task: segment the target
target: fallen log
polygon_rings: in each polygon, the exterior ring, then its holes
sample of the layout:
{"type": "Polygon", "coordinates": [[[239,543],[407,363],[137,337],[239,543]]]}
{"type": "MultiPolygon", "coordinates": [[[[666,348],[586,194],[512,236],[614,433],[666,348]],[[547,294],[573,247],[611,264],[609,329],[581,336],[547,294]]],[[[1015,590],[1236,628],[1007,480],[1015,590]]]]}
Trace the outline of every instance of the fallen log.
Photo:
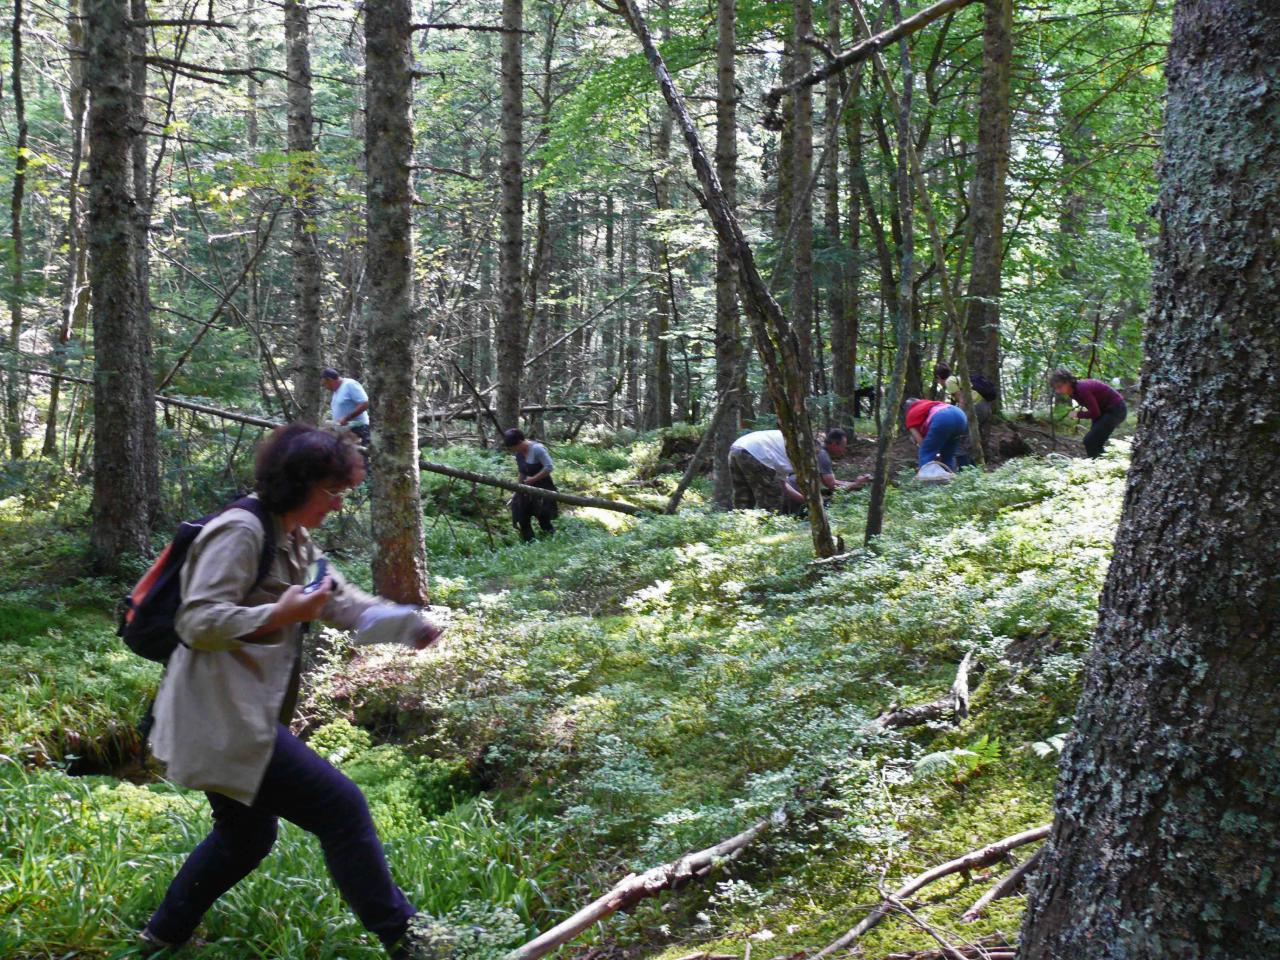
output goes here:
{"type": "Polygon", "coordinates": [[[764,832],[781,826],[786,820],[785,810],[780,808],[740,833],[718,844],[638,874],[631,874],[620,881],[608,892],[554,927],[506,955],[505,960],[535,960],[569,942],[591,926],[614,913],[627,908],[663,890],[672,888],[687,880],[705,875],[727,860],[735,858],[764,832]]]}
{"type": "MultiPolygon", "coordinates": [[[[953,953],[970,960],[1015,960],[1017,947],[1009,944],[1005,938],[997,933],[979,939],[970,944],[953,946],[949,948],[953,953]]],[[[940,949],[927,949],[915,952],[898,952],[887,955],[881,960],[945,960],[946,954],[940,949]]]]}
{"type": "Polygon", "coordinates": [[[1030,872],[1036,868],[1043,852],[1043,847],[1016,867],[989,890],[961,916],[961,922],[969,923],[978,919],[989,905],[997,900],[1012,895],[1025,880],[1030,872]]]}
{"type": "Polygon", "coordinates": [[[970,695],[969,688],[969,678],[973,651],[968,651],[962,660],[951,688],[945,696],[932,702],[900,708],[892,706],[873,721],[876,726],[887,729],[918,725],[951,717],[961,720],[968,716],[970,695]]]}
{"type": "Polygon", "coordinates": [[[1051,828],[1050,823],[1019,833],[993,843],[917,875],[884,900],[858,924],[814,955],[812,960],[820,960],[847,948],[894,911],[893,900],[903,900],[920,889],[946,876],[987,866],[1000,860],[1012,849],[1047,837],[1051,828]]]}
{"type": "MultiPolygon", "coordinates": [[[[277,421],[238,412],[225,410],[173,397],[158,394],[154,396],[155,402],[190,410],[223,419],[271,429],[283,425],[281,421],[277,421]]],[[[46,378],[79,383],[92,386],[95,382],[91,379],[41,370],[21,369],[20,373],[46,378]]]]}
{"type": "Polygon", "coordinates": [[[572,505],[602,509],[638,516],[660,512],[654,508],[640,506],[628,503],[549,490],[428,461],[421,461],[419,465],[421,469],[453,478],[496,487],[513,492],[519,492],[572,505]]]}

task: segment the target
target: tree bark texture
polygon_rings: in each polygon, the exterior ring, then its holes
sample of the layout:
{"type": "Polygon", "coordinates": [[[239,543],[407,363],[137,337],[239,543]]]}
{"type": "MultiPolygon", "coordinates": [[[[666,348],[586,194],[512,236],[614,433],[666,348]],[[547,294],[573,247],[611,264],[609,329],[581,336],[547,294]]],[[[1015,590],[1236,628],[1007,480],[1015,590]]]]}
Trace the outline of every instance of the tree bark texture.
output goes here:
{"type": "Polygon", "coordinates": [[[118,572],[124,555],[149,553],[149,491],[157,486],[157,465],[147,451],[154,450],[155,418],[151,395],[150,344],[137,267],[137,227],[132,172],[134,118],[128,0],[88,0],[85,5],[87,28],[86,86],[90,92],[89,129],[89,208],[88,233],[95,360],[95,428],[91,544],[97,569],[118,572]]]}
{"type": "MultiPolygon", "coordinates": [[[[1011,134],[1010,71],[1012,56],[1012,0],[985,0],[982,68],[975,170],[971,190],[972,257],[966,309],[967,357],[971,372],[986,376],[998,389],[1000,384],[1000,312],[1001,276],[1004,251],[1003,222],[1011,134]]],[[[998,411],[1000,403],[999,396],[993,405],[998,411]]]]}
{"type": "MultiPolygon", "coordinates": [[[[739,430],[739,395],[736,381],[742,348],[734,265],[728,247],[723,239],[717,239],[716,282],[716,391],[721,403],[730,405],[715,426],[713,480],[713,501],[725,510],[732,506],[732,490],[728,466],[728,452],[739,430]]],[[[737,194],[737,174],[736,7],[735,0],[717,0],[717,96],[715,166],[729,209],[735,209],[737,194]]]]}
{"type": "Polygon", "coordinates": [[[1280,395],[1274,385],[1274,358],[1280,354],[1280,297],[1280,82],[1280,6],[1255,0],[1184,0],[1177,5],[1167,70],[1168,90],[1152,315],[1146,328],[1141,410],[1126,497],[1083,693],[1057,785],[1053,832],[1034,882],[1023,930],[1022,957],[1032,960],[1066,957],[1134,960],[1267,957],[1280,956],[1280,623],[1280,555],[1271,547],[1280,533],[1280,502],[1272,476],[1280,456],[1280,395]]]}
{"type": "Polygon", "coordinates": [[[501,63],[502,142],[500,167],[501,187],[499,265],[499,311],[497,321],[497,371],[498,381],[497,414],[506,427],[518,426],[525,336],[522,273],[523,249],[523,179],[522,175],[523,97],[522,34],[523,0],[503,0],[503,25],[501,63]]]}
{"type": "Polygon", "coordinates": [[[380,0],[365,11],[367,115],[367,230],[368,242],[370,415],[375,431],[373,444],[371,518],[376,547],[372,565],[375,591],[400,603],[426,603],[427,576],[419,492],[418,437],[415,370],[418,351],[412,272],[411,187],[412,137],[411,110],[412,60],[410,48],[411,0],[380,0]]]}
{"type": "Polygon", "coordinates": [[[324,366],[321,356],[321,280],[323,269],[317,226],[318,170],[315,149],[308,6],[297,0],[285,0],[284,6],[287,74],[287,132],[290,161],[293,236],[291,250],[294,318],[296,326],[296,340],[293,376],[294,419],[314,423],[321,414],[320,370],[324,366]]]}

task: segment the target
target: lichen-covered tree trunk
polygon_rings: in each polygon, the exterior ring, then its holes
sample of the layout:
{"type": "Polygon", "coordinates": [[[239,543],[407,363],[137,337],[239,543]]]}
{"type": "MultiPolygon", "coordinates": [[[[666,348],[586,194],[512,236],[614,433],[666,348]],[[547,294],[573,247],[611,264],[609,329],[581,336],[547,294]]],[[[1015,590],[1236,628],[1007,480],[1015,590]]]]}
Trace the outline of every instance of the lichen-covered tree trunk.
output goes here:
{"type": "Polygon", "coordinates": [[[124,555],[149,552],[149,491],[156,487],[157,465],[148,451],[154,450],[155,420],[150,385],[150,346],[136,257],[137,228],[134,196],[132,192],[133,103],[129,0],[86,0],[86,85],[90,93],[88,238],[95,360],[92,526],[91,543],[96,569],[119,572],[124,555]]]}
{"type": "Polygon", "coordinates": [[[1087,676],[1057,788],[1054,827],[1034,884],[1023,929],[1023,959],[1232,960],[1280,956],[1280,571],[1280,502],[1273,475],[1280,458],[1280,396],[1275,384],[1275,358],[1280,355],[1280,246],[1280,82],[1280,6],[1259,0],[1184,0],[1177,5],[1167,70],[1168,89],[1153,308],[1146,332],[1141,407],[1128,487],[1087,676]]]}
{"type": "Polygon", "coordinates": [[[293,202],[292,217],[292,274],[294,319],[296,326],[295,360],[293,366],[293,418],[314,423],[321,410],[321,391],[319,372],[323,365],[321,355],[321,280],[323,268],[317,228],[317,163],[315,150],[309,34],[308,7],[297,0],[285,0],[284,8],[287,72],[287,134],[290,157],[290,179],[293,202]]]}
{"type": "Polygon", "coordinates": [[[382,0],[365,8],[367,119],[367,231],[368,243],[370,413],[374,428],[371,515],[375,552],[372,564],[374,586],[379,594],[403,603],[426,603],[427,577],[419,487],[417,406],[415,380],[418,345],[414,305],[411,215],[412,103],[411,0],[382,0]]]}
{"type": "Polygon", "coordinates": [[[972,373],[985,375],[999,388],[1001,270],[1004,255],[1003,224],[1011,129],[1010,94],[1010,68],[1012,57],[1012,0],[985,0],[983,56],[975,169],[971,190],[972,257],[966,311],[968,365],[972,373]]]}
{"type": "Polygon", "coordinates": [[[499,264],[499,310],[496,327],[497,343],[497,416],[504,427],[516,427],[519,421],[520,391],[525,342],[522,272],[523,248],[523,186],[522,163],[523,119],[523,79],[522,48],[523,0],[503,0],[502,13],[501,94],[502,137],[500,171],[501,185],[499,264]]]}
{"type": "MultiPolygon", "coordinates": [[[[730,209],[735,208],[737,200],[737,139],[736,116],[737,99],[735,50],[736,40],[736,6],[734,0],[717,0],[717,113],[715,159],[716,171],[730,209]]],[[[737,372],[742,351],[734,266],[728,247],[723,239],[717,239],[716,281],[716,392],[721,399],[737,387],[737,372]]],[[[729,398],[730,407],[722,416],[717,426],[713,452],[714,467],[713,500],[725,509],[732,507],[732,490],[728,467],[728,452],[739,430],[738,395],[729,398]]]]}

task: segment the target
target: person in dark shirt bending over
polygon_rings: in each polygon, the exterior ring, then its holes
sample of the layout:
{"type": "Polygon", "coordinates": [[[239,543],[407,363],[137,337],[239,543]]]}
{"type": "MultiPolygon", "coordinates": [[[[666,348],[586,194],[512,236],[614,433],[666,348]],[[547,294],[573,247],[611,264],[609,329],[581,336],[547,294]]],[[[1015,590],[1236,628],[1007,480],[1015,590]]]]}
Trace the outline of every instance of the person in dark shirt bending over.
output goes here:
{"type": "Polygon", "coordinates": [[[1049,380],[1051,388],[1059,395],[1074,401],[1081,406],[1072,414],[1079,419],[1090,419],[1094,424],[1082,439],[1088,457],[1095,459],[1101,455],[1111,434],[1127,418],[1127,408],[1122,395],[1103,381],[1092,379],[1079,380],[1066,369],[1060,368],[1051,373],[1049,380]]]}
{"type": "MultiPolygon", "coordinates": [[[[545,445],[526,438],[522,431],[513,427],[503,433],[503,445],[515,455],[520,483],[550,490],[557,490],[552,478],[553,463],[545,445]]],[[[536,518],[542,531],[549,534],[555,532],[551,521],[558,516],[558,503],[551,498],[534,496],[518,490],[512,497],[511,506],[513,523],[519,529],[522,540],[528,542],[534,539],[532,520],[536,518]]]]}

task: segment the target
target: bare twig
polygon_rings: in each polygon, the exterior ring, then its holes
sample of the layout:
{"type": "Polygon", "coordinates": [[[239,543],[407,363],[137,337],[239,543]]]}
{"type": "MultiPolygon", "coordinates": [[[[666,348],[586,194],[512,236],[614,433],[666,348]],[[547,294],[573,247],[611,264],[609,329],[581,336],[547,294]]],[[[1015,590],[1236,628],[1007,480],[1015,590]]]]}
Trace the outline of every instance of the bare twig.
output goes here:
{"type": "Polygon", "coordinates": [[[1025,880],[1030,872],[1034,870],[1039,862],[1043,852],[1043,847],[1016,867],[989,890],[962,915],[961,922],[969,923],[978,919],[989,905],[995,901],[1012,895],[1025,880]]]}
{"type": "MultiPolygon", "coordinates": [[[[1052,825],[1047,824],[1011,836],[976,850],[917,875],[893,893],[892,898],[902,900],[924,887],[946,876],[986,866],[998,861],[1011,850],[1023,845],[1043,839],[1048,835],[1052,825]]],[[[891,913],[894,907],[888,898],[859,923],[815,954],[812,960],[820,960],[847,948],[891,913]]]]}

